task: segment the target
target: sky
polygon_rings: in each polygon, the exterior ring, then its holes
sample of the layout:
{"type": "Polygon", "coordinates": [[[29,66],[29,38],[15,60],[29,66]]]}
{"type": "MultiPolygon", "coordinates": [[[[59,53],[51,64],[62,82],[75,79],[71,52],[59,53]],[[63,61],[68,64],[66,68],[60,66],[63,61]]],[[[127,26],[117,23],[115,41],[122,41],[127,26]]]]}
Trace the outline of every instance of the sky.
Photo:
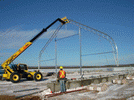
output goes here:
{"type": "MultiPolygon", "coordinates": [[[[48,26],[51,23],[58,18],[67,17],[67,18],[78,22],[98,30],[103,32],[107,34],[112,37],[116,44],[118,48],[118,56],[119,64],[130,64],[134,63],[134,41],[133,43],[134,37],[134,0],[0,0],[0,52],[0,63],[4,62],[4,61],[14,53],[22,46],[37,34],[44,28],[48,26]]],[[[65,39],[61,41],[57,41],[58,56],[57,65],[80,65],[79,48],[79,36],[75,36],[68,39],[65,39]]],[[[54,30],[58,27],[59,23],[57,23],[49,29],[47,33],[34,42],[32,46],[30,47],[21,55],[13,63],[20,63],[20,62],[28,64],[30,66],[38,66],[38,56],[40,51],[43,47],[51,35],[54,30]]],[[[99,37],[90,34],[86,31],[82,29],[82,54],[97,53],[99,51],[106,52],[105,50],[111,49],[111,46],[103,39],[99,37]],[[105,48],[103,51],[101,47],[105,48]]],[[[111,56],[111,54],[107,55],[94,55],[86,57],[82,56],[82,65],[100,65],[115,64],[111,56]]],[[[63,27],[57,37],[58,38],[75,34],[78,34],[79,29],[75,26],[69,24],[63,27]]],[[[43,57],[53,59],[51,58],[55,58],[55,45],[53,41],[48,47],[47,53],[43,53],[43,57]]],[[[48,66],[54,65],[56,61],[51,61],[48,63],[42,63],[42,66],[46,64],[48,66]]]]}

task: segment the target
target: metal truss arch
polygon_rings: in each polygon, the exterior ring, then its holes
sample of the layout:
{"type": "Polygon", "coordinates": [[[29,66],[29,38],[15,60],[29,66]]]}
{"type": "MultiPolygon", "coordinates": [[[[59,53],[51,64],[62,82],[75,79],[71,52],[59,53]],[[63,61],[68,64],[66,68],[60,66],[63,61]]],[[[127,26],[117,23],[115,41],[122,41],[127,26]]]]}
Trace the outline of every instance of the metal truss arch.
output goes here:
{"type": "MultiPolygon", "coordinates": [[[[40,68],[41,58],[42,54],[49,44],[57,35],[57,34],[63,25],[63,24],[59,25],[58,27],[54,32],[47,42],[41,50],[39,54],[38,67],[39,70],[40,68]]],[[[49,59],[52,60],[54,59],[49,59]]]]}
{"type": "Polygon", "coordinates": [[[112,46],[114,57],[116,65],[119,66],[118,57],[118,49],[116,44],[112,37],[105,33],[93,28],[82,24],[78,22],[74,21],[70,19],[69,20],[70,23],[75,25],[79,27],[80,28],[84,29],[91,32],[92,33],[96,34],[96,35],[100,36],[108,41],[112,46]]]}

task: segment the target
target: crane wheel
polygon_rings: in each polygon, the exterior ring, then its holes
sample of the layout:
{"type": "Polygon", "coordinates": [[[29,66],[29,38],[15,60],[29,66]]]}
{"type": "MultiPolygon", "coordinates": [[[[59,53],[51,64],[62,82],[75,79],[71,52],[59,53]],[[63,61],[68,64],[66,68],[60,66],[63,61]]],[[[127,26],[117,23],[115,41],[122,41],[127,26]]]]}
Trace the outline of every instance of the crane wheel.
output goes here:
{"type": "Polygon", "coordinates": [[[13,72],[15,73],[11,73],[10,77],[10,81],[14,83],[18,83],[20,81],[20,77],[19,73],[13,72]]]}
{"type": "Polygon", "coordinates": [[[42,79],[42,74],[40,72],[36,72],[34,75],[34,80],[37,81],[41,81],[42,79]]]}

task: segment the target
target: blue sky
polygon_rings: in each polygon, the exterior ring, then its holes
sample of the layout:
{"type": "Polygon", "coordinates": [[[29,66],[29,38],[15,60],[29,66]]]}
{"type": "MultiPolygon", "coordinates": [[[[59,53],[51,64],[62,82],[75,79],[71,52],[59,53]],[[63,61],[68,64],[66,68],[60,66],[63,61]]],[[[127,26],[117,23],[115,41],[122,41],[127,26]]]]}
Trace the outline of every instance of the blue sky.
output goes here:
{"type": "MultiPolygon", "coordinates": [[[[118,47],[119,57],[119,64],[127,64],[134,63],[134,41],[133,43],[134,37],[134,1],[132,0],[1,0],[0,3],[0,50],[1,48],[0,57],[1,63],[13,54],[17,50],[33,37],[35,35],[52,22],[57,18],[61,18],[65,16],[69,19],[74,20],[83,24],[94,28],[110,35],[115,41],[118,47]]],[[[68,41],[67,39],[57,42],[58,50],[58,65],[79,65],[79,43],[78,36],[70,38],[68,41]],[[75,54],[74,52],[75,49],[75,54]]],[[[42,47],[43,47],[51,33],[50,31],[54,31],[58,24],[49,29],[50,34],[48,33],[43,36],[38,40],[20,56],[15,60],[15,63],[21,62],[30,65],[38,65],[38,55],[42,47]]],[[[83,53],[89,52],[87,53],[96,53],[102,48],[102,44],[104,48],[107,45],[110,47],[109,44],[105,44],[105,40],[101,39],[102,42],[97,42],[98,37],[90,35],[84,38],[86,33],[87,32],[83,31],[83,38],[82,43],[83,47],[82,49],[83,53]]],[[[83,65],[96,65],[115,64],[108,54],[107,58],[105,55],[98,55],[98,57],[94,56],[90,56],[87,58],[83,58],[83,62],[82,60],[83,65]],[[108,61],[105,59],[109,59],[109,63],[105,63],[108,61]]],[[[44,53],[43,57],[54,57],[54,41],[49,46],[46,54],[44,53]]],[[[68,33],[68,35],[74,34],[75,32],[78,33],[78,29],[74,25],[74,27],[67,25],[68,30],[64,33],[68,33]]],[[[51,62],[46,65],[53,65],[54,61],[51,62]]],[[[62,37],[63,33],[58,35],[62,37]]],[[[65,27],[62,28],[65,29],[65,27]]]]}

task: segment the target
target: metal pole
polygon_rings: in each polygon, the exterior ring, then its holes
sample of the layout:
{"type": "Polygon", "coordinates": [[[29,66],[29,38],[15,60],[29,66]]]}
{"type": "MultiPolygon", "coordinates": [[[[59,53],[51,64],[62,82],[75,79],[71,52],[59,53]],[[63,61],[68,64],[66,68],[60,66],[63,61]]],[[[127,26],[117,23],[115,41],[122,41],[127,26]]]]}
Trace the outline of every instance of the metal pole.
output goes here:
{"type": "Polygon", "coordinates": [[[40,68],[40,61],[41,63],[40,58],[39,56],[38,65],[38,71],[40,68]]]}
{"type": "Polygon", "coordinates": [[[38,71],[40,68],[40,61],[38,61],[38,71]]]}
{"type": "Polygon", "coordinates": [[[82,60],[81,47],[81,28],[79,26],[79,37],[80,49],[80,73],[81,77],[83,77],[82,74],[82,60]]]}
{"type": "Polygon", "coordinates": [[[56,75],[57,73],[57,42],[55,37],[55,63],[56,75]]]}

